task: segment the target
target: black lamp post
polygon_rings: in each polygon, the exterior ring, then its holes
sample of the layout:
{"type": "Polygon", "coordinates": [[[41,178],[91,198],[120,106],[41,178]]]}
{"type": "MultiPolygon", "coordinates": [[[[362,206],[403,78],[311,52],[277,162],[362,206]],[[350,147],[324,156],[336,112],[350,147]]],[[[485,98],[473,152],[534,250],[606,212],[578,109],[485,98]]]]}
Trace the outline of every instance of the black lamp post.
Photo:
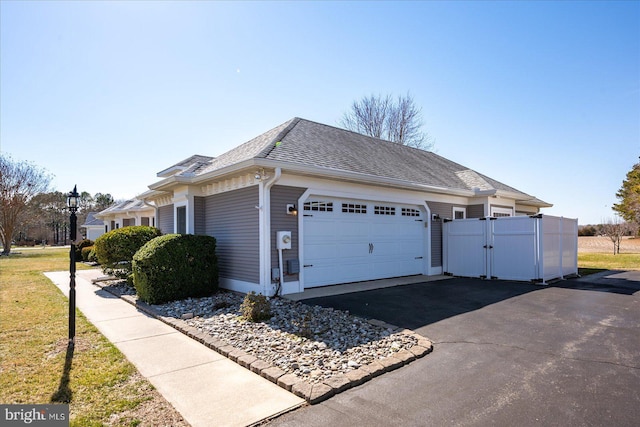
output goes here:
{"type": "Polygon", "coordinates": [[[77,221],[76,212],[78,208],[79,196],[75,185],[73,191],[68,194],[67,202],[70,212],[70,238],[71,242],[70,247],[70,280],[69,303],[69,340],[70,344],[74,344],[75,334],[75,316],[76,302],[75,279],[76,266],[75,253],[75,245],[77,229],[77,221]]]}

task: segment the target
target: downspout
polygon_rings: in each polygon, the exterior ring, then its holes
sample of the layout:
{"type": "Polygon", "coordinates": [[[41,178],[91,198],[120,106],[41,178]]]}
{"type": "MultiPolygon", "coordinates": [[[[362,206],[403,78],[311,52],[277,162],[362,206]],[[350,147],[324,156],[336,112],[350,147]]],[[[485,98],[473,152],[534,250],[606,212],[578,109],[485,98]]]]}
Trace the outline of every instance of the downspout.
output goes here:
{"type": "Polygon", "coordinates": [[[260,218],[259,223],[260,235],[259,239],[260,243],[260,269],[261,293],[266,296],[271,296],[271,235],[270,212],[270,190],[275,183],[280,179],[282,172],[281,167],[276,167],[274,176],[260,183],[259,190],[259,212],[260,218]]]}
{"type": "Polygon", "coordinates": [[[154,208],[154,227],[157,228],[158,218],[158,207],[147,202],[146,199],[140,199],[143,203],[145,205],[154,208]]]}

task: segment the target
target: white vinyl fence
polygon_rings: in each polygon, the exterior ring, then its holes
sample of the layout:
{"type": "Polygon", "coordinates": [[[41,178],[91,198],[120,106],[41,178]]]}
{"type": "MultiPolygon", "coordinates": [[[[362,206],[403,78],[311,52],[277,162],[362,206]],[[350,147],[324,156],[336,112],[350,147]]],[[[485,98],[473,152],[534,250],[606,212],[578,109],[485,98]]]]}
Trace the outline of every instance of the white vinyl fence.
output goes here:
{"type": "Polygon", "coordinates": [[[443,263],[444,273],[456,276],[510,280],[543,282],[572,275],[577,275],[577,219],[539,215],[530,217],[525,216],[453,220],[446,221],[443,225],[443,263]]]}

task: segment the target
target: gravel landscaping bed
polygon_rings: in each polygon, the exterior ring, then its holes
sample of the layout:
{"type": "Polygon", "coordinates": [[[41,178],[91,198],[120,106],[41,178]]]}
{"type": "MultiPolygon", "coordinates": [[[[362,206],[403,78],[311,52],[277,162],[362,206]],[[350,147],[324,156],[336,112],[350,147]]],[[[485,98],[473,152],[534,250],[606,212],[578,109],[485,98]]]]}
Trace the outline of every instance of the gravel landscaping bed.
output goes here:
{"type": "Polygon", "coordinates": [[[409,349],[419,343],[416,336],[394,331],[395,328],[385,327],[334,309],[308,305],[280,298],[270,299],[272,317],[268,320],[255,323],[242,319],[240,311],[243,296],[230,292],[221,292],[211,297],[183,300],[153,307],[165,316],[176,318],[193,317],[184,321],[189,325],[253,356],[280,368],[286,373],[291,373],[310,383],[318,383],[338,374],[344,374],[377,360],[389,357],[403,349],[409,349]]]}
{"type": "Polygon", "coordinates": [[[147,305],[138,301],[134,291],[123,282],[100,282],[104,290],[123,296],[130,302],[147,309],[164,321],[213,348],[237,362],[313,403],[401,366],[427,354],[432,347],[430,342],[414,333],[379,321],[360,318],[343,311],[300,303],[281,298],[271,298],[271,319],[255,323],[242,318],[240,309],[244,296],[238,293],[222,290],[211,297],[187,299],[160,305],[147,305]]]}

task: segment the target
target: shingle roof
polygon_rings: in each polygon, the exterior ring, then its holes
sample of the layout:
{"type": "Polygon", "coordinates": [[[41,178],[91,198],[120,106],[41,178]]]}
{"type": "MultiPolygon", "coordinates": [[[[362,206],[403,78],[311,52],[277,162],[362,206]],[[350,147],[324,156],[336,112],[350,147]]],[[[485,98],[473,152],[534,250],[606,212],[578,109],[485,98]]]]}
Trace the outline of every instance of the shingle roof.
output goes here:
{"type": "Polygon", "coordinates": [[[95,215],[99,212],[88,212],[87,215],[86,219],[82,227],[93,226],[101,226],[103,225],[103,221],[97,218],[95,218],[95,215]]]}
{"type": "Polygon", "coordinates": [[[97,215],[101,216],[112,213],[140,210],[148,209],[152,209],[141,200],[137,199],[131,199],[133,200],[128,200],[117,203],[102,211],[97,214],[97,215]]]}
{"type": "Polygon", "coordinates": [[[213,171],[219,169],[247,160],[254,158],[265,158],[265,156],[275,145],[282,133],[291,125],[295,125],[300,119],[295,118],[276,127],[241,145],[223,154],[212,160],[204,167],[199,170],[198,175],[213,171]]]}
{"type": "Polygon", "coordinates": [[[532,198],[525,193],[431,152],[398,144],[331,126],[299,118],[294,118],[209,161],[195,172],[196,176],[221,169],[251,159],[264,159],[331,170],[353,172],[379,177],[444,188],[467,190],[501,190],[516,193],[532,198]]]}

